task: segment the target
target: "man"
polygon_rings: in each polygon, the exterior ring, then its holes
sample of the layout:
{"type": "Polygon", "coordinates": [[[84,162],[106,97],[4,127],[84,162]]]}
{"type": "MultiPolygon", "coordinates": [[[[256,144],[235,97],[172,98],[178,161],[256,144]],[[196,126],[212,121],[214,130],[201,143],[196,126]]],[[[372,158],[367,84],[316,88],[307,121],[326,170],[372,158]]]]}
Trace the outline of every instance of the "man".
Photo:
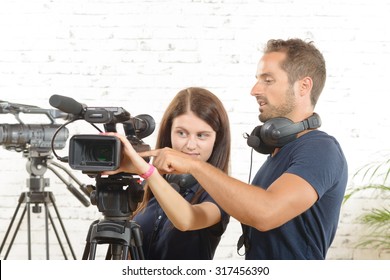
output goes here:
{"type": "MultiPolygon", "coordinates": [[[[293,139],[279,145],[267,147],[267,153],[271,154],[257,173],[250,185],[230,177],[211,165],[168,148],[146,152],[141,155],[154,157],[153,163],[161,172],[176,173],[191,173],[205,189],[225,211],[243,224],[246,243],[246,259],[325,259],[328,250],[334,238],[338,223],[341,205],[347,182],[347,163],[338,142],[331,136],[316,129],[321,121],[314,114],[314,108],[325,83],[326,75],[325,62],[321,53],[311,44],[296,38],[287,40],[270,40],[258,65],[256,76],[257,80],[250,94],[255,97],[260,108],[259,120],[266,124],[275,120],[290,121],[292,127],[309,123],[302,129],[294,132],[293,139]]],[[[268,132],[259,131],[260,142],[267,142],[260,138],[268,132]]],[[[270,126],[276,127],[277,123],[270,126]]]]}

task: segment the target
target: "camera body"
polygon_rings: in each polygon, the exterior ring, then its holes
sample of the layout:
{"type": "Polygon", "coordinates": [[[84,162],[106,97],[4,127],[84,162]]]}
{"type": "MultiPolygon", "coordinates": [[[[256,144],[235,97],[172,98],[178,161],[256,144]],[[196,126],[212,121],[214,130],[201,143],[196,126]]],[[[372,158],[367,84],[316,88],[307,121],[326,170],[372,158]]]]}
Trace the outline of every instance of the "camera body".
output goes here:
{"type": "MultiPolygon", "coordinates": [[[[73,99],[65,96],[53,95],[49,101],[51,105],[62,111],[73,115],[75,120],[82,119],[96,127],[95,123],[103,124],[105,132],[117,132],[116,126],[119,122],[122,126],[128,140],[137,152],[150,150],[150,146],[144,143],[141,139],[148,136],[154,131],[155,125],[154,119],[150,116],[145,114],[131,117],[130,113],[121,107],[89,107],[76,101],[73,99]]],[[[102,135],[80,134],[71,137],[69,144],[69,152],[67,160],[71,168],[76,170],[80,170],[89,175],[95,175],[103,171],[112,171],[118,169],[120,165],[122,155],[121,144],[120,140],[116,136],[102,135]]]]}
{"type": "MultiPolygon", "coordinates": [[[[69,149],[68,162],[71,168],[76,170],[80,170],[84,173],[92,175],[104,171],[111,171],[119,168],[122,156],[122,146],[120,141],[117,137],[108,135],[79,134],[71,137],[69,144],[69,149]]],[[[155,126],[154,121],[149,115],[140,115],[124,121],[122,116],[122,124],[128,140],[137,152],[141,152],[150,150],[150,146],[144,143],[141,138],[142,137],[150,135],[153,131],[155,126]]],[[[105,130],[107,132],[116,132],[116,122],[109,122],[104,124],[105,130]]],[[[150,158],[143,158],[148,162],[150,158]]],[[[99,108],[99,112],[105,109],[99,108]]],[[[122,108],[120,111],[125,112],[122,108]]]]}

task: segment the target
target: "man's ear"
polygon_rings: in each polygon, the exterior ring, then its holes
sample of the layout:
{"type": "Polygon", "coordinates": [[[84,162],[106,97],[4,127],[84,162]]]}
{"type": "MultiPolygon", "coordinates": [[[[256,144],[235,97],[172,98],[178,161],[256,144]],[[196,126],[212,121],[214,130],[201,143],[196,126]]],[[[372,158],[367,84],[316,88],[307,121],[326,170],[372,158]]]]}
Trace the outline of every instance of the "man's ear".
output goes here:
{"type": "Polygon", "coordinates": [[[307,94],[310,94],[313,87],[313,80],[309,77],[303,77],[299,82],[299,92],[301,96],[303,96],[307,94]]]}

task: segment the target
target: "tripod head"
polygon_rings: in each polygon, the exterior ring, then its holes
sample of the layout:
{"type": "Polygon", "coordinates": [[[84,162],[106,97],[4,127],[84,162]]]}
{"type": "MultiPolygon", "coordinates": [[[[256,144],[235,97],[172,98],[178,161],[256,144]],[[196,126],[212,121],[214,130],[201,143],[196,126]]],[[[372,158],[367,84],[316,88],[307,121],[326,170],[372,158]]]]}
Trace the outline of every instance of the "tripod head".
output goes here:
{"type": "Polygon", "coordinates": [[[91,204],[96,205],[98,209],[106,219],[116,220],[117,219],[128,219],[136,209],[138,205],[142,200],[144,192],[143,188],[138,179],[133,177],[131,174],[122,173],[120,174],[112,175],[104,178],[100,176],[96,176],[96,186],[90,196],[91,204]]]}
{"type": "Polygon", "coordinates": [[[54,173],[66,186],[69,191],[87,208],[90,204],[90,203],[86,196],[89,196],[90,193],[86,185],[82,183],[67,169],[63,166],[58,163],[54,162],[51,154],[41,154],[37,155],[35,152],[31,153],[28,151],[23,152],[23,156],[27,158],[26,169],[30,175],[28,180],[27,178],[27,186],[30,192],[43,192],[45,188],[49,186],[49,179],[44,177],[44,175],[48,169],[54,173]],[[79,192],[73,184],[69,180],[64,178],[57,169],[60,169],[73,179],[72,180],[78,184],[82,192],[79,192]]]}

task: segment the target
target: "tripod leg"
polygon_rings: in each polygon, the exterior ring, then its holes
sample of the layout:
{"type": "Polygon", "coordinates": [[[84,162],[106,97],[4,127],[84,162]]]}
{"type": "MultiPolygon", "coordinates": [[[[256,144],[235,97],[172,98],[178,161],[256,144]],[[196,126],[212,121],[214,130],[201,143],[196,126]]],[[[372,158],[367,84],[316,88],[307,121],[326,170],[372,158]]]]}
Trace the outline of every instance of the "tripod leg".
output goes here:
{"type": "MultiPolygon", "coordinates": [[[[20,200],[15,210],[12,218],[7,230],[4,238],[1,245],[0,250],[0,255],[2,251],[7,239],[9,234],[11,230],[16,217],[18,212],[21,205],[21,204],[20,200]]],[[[22,215],[23,217],[23,214],[22,215]]],[[[19,223],[20,225],[20,222],[19,223]]]]}
{"type": "Polygon", "coordinates": [[[132,221],[130,222],[131,226],[131,231],[134,242],[134,245],[139,256],[138,255],[138,259],[144,260],[143,247],[142,237],[142,233],[141,229],[139,225],[132,221]]]}
{"type": "Polygon", "coordinates": [[[138,251],[134,246],[130,246],[129,248],[130,252],[130,258],[133,260],[139,260],[139,256],[138,251]]]}
{"type": "MultiPolygon", "coordinates": [[[[23,211],[18,223],[7,250],[5,256],[4,255],[4,260],[6,260],[8,256],[15,239],[17,235],[19,229],[24,217],[27,210],[27,206],[26,206],[23,211]]],[[[0,254],[2,250],[8,237],[8,235],[11,229],[15,218],[19,208],[20,204],[19,204],[14,216],[12,219],[8,229],[5,237],[1,246],[0,252],[0,254]]]]}
{"type": "MultiPolygon", "coordinates": [[[[50,213],[50,211],[46,211],[48,212],[48,217],[52,226],[57,239],[57,240],[62,252],[65,259],[66,260],[68,260],[64,247],[60,238],[59,234],[57,230],[57,228],[54,223],[53,219],[50,213]]],[[[47,252],[47,259],[49,258],[48,251],[47,252]]],[[[46,240],[48,240],[48,236],[47,234],[46,240]]],[[[48,244],[46,244],[46,245],[48,249],[48,244]]],[[[47,219],[46,222],[47,224],[47,219]]]]}
{"type": "Polygon", "coordinates": [[[128,259],[129,250],[129,246],[124,245],[122,249],[123,253],[122,251],[122,260],[124,260],[128,259]]]}
{"type": "Polygon", "coordinates": [[[128,250],[124,248],[126,248],[128,247],[120,244],[110,244],[110,246],[109,246],[111,250],[112,260],[123,260],[127,259],[128,250]]]}
{"type": "Polygon", "coordinates": [[[108,260],[121,260],[134,259],[138,259],[133,249],[130,245],[116,244],[109,244],[105,259],[108,260]]]}
{"type": "Polygon", "coordinates": [[[112,258],[112,246],[110,243],[109,245],[106,253],[105,260],[111,260],[112,258]]]}
{"type": "Polygon", "coordinates": [[[27,214],[27,230],[28,248],[28,259],[31,260],[31,227],[31,214],[30,203],[28,202],[26,202],[27,214]]]}
{"type": "MultiPolygon", "coordinates": [[[[49,255],[49,236],[48,221],[48,217],[50,216],[47,203],[45,201],[44,205],[45,213],[45,231],[46,249],[46,259],[48,260],[50,259],[49,255]]],[[[62,245],[60,241],[59,240],[60,246],[62,249],[62,245]]],[[[53,224],[53,228],[55,228],[54,226],[53,224]]],[[[55,232],[57,232],[56,229],[55,232]]]]}
{"type": "Polygon", "coordinates": [[[97,244],[95,241],[92,241],[90,244],[89,260],[93,260],[95,259],[97,244]]]}
{"type": "Polygon", "coordinates": [[[112,244],[110,245],[111,249],[111,253],[113,261],[114,260],[118,260],[122,258],[120,258],[121,254],[121,246],[116,244],[112,244]]]}
{"type": "MultiPolygon", "coordinates": [[[[91,248],[91,241],[92,231],[95,225],[98,224],[99,220],[95,220],[90,226],[87,235],[86,240],[86,244],[84,250],[82,259],[85,260],[92,259],[90,258],[89,257],[90,253],[92,249],[91,248]]],[[[93,250],[96,250],[96,246],[95,249],[93,250]]],[[[95,257],[91,258],[94,259],[94,258],[95,257]]]]}
{"type": "MultiPolygon", "coordinates": [[[[52,204],[57,216],[63,232],[68,244],[69,248],[74,259],[76,260],[76,256],[75,254],[69,238],[62,220],[57,207],[55,203],[54,197],[53,197],[52,193],[49,193],[50,200],[51,204],[52,204]]],[[[59,241],[59,237],[57,234],[57,238],[60,244],[61,244],[60,239],[59,241]]],[[[55,228],[54,224],[52,221],[53,228],[55,228]]],[[[67,257],[64,254],[65,258],[67,257]]]]}

